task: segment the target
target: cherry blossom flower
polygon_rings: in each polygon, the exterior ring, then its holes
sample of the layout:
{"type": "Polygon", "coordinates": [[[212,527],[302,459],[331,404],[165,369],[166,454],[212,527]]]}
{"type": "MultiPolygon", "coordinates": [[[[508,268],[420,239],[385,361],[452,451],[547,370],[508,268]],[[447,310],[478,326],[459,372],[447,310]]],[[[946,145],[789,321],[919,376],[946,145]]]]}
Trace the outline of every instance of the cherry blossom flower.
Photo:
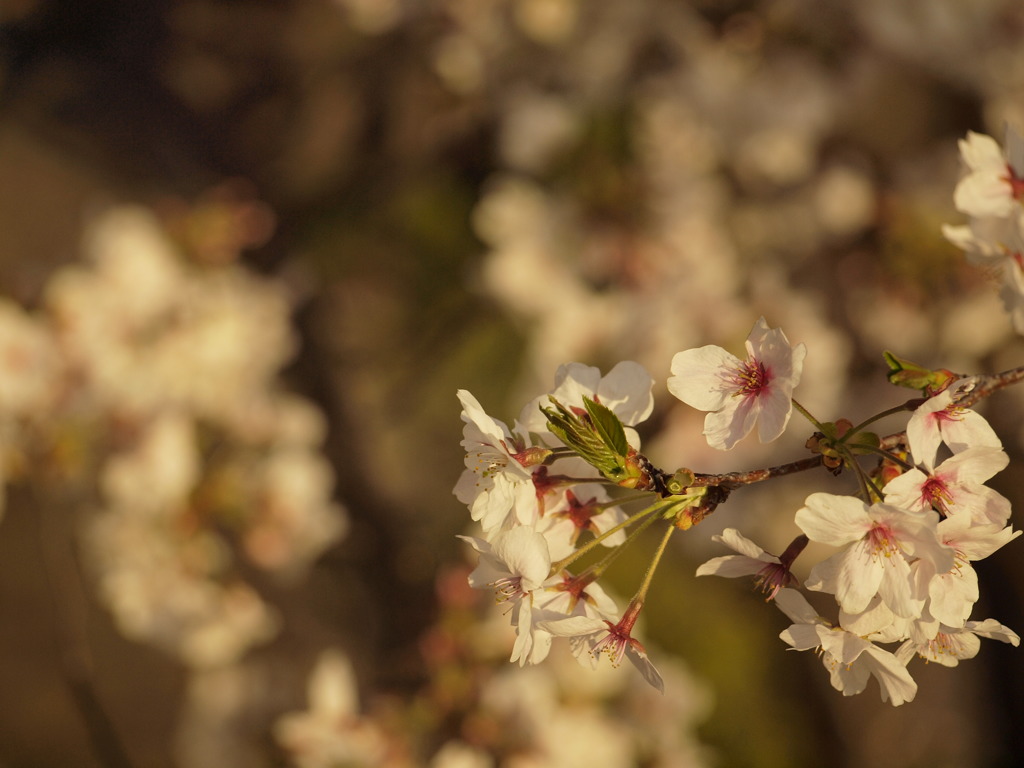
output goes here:
{"type": "Polygon", "coordinates": [[[466,468],[455,487],[454,492],[459,501],[469,506],[472,519],[479,521],[485,533],[514,524],[532,525],[539,516],[532,469],[546,452],[541,449],[533,450],[526,447],[524,438],[512,434],[505,424],[487,415],[473,395],[461,389],[458,396],[463,406],[462,417],[465,424],[462,445],[466,451],[466,468]]]}
{"type": "Polygon", "coordinates": [[[807,536],[801,536],[789,547],[782,557],[769,554],[733,528],[726,528],[722,534],[713,536],[713,540],[724,544],[741,554],[723,556],[714,558],[701,565],[696,572],[696,576],[715,575],[725,577],[756,576],[756,583],[767,596],[766,600],[772,600],[782,588],[798,584],[796,577],[790,572],[789,568],[795,558],[807,543],[807,536]]]}
{"type": "Polygon", "coordinates": [[[829,672],[831,685],[845,696],[857,695],[864,690],[870,677],[874,677],[879,683],[882,701],[890,701],[894,707],[914,699],[918,686],[908,672],[903,660],[879,647],[869,639],[839,627],[835,627],[822,618],[800,593],[792,589],[782,589],[776,597],[775,603],[795,623],[780,634],[780,638],[797,650],[820,649],[820,656],[825,667],[829,672]]]}
{"type": "Polygon", "coordinates": [[[806,350],[802,343],[792,348],[782,329],[769,329],[763,317],[755,324],[746,342],[747,360],[741,360],[720,347],[710,345],[677,353],[673,358],[668,386],[670,392],[683,402],[699,410],[710,411],[705,420],[704,433],[710,446],[728,451],[757,425],[759,439],[763,443],[777,439],[785,429],[792,411],[792,391],[799,382],[806,350]]]}
{"type": "Polygon", "coordinates": [[[553,635],[568,637],[574,654],[582,664],[588,659],[595,664],[601,652],[607,654],[613,666],[619,666],[624,656],[639,670],[647,682],[659,691],[664,692],[664,685],[661,675],[650,661],[642,644],[630,636],[643,604],[634,600],[627,608],[621,619],[616,623],[587,616],[578,616],[541,622],[541,626],[553,635]]]}
{"type": "Polygon", "coordinates": [[[857,498],[816,492],[806,499],[805,504],[795,515],[795,522],[811,540],[844,549],[815,566],[807,581],[808,589],[834,591],[842,610],[854,614],[862,612],[877,593],[896,615],[904,617],[918,616],[925,597],[916,593],[909,557],[928,558],[933,564],[936,572],[944,572],[953,567],[953,551],[940,543],[937,536],[938,515],[933,512],[913,512],[883,503],[869,506],[857,498]]]}
{"type": "Polygon", "coordinates": [[[896,651],[896,656],[906,663],[915,654],[928,661],[951,667],[957,666],[960,660],[974,658],[980,649],[980,637],[999,640],[1015,646],[1019,645],[1020,639],[1017,634],[994,619],[987,619],[983,621],[969,621],[959,628],[942,625],[934,638],[923,642],[908,640],[896,651]]]}
{"type": "Polygon", "coordinates": [[[478,566],[469,576],[470,586],[477,589],[494,588],[498,602],[510,606],[517,637],[510,660],[521,664],[538,662],[546,656],[551,641],[546,632],[538,634],[535,630],[532,617],[534,592],[542,587],[548,578],[551,562],[545,537],[528,526],[518,526],[498,533],[491,542],[468,536],[458,536],[473,547],[480,555],[478,566]]]}
{"type": "Polygon", "coordinates": [[[554,577],[545,583],[545,588],[535,594],[535,607],[540,608],[549,613],[562,614],[556,618],[562,618],[573,615],[585,615],[604,619],[613,618],[619,614],[615,602],[596,581],[584,574],[574,577],[565,570],[558,581],[554,577]]]}
{"type": "Polygon", "coordinates": [[[1014,213],[1024,192],[1024,141],[1013,130],[1007,130],[1007,152],[1005,156],[999,145],[991,136],[968,131],[967,138],[959,141],[960,152],[968,172],[957,185],[954,192],[954,203],[958,211],[977,217],[1003,217],[1014,213]]]}
{"type": "Polygon", "coordinates": [[[565,570],[560,577],[553,577],[546,582],[544,588],[535,592],[530,631],[535,639],[529,662],[534,664],[543,659],[551,645],[553,637],[547,622],[563,620],[570,617],[583,617],[600,620],[612,620],[619,614],[614,601],[587,572],[575,577],[565,570]]]}
{"type": "Polygon", "coordinates": [[[944,516],[966,515],[981,523],[994,523],[1005,524],[1010,514],[1010,501],[983,483],[1007,466],[1009,458],[1001,448],[981,446],[967,449],[947,459],[928,473],[914,467],[891,481],[884,488],[886,502],[913,511],[933,509],[944,516]]]}
{"type": "Polygon", "coordinates": [[[945,443],[953,453],[959,453],[971,447],[986,446],[1001,449],[1002,443],[990,425],[981,415],[970,409],[956,405],[956,400],[969,392],[975,385],[975,380],[968,379],[957,383],[927,400],[915,410],[908,422],[906,432],[910,448],[915,460],[930,470],[934,467],[940,444],[945,443]]]}
{"type": "Polygon", "coordinates": [[[941,542],[955,551],[955,566],[947,572],[936,574],[929,582],[929,598],[928,611],[935,619],[950,627],[962,627],[970,615],[973,606],[979,597],[978,578],[975,570],[969,563],[986,558],[1013,539],[1020,535],[1022,531],[1013,531],[1011,527],[998,524],[979,524],[968,516],[960,515],[941,521],[937,528],[941,542]]]}

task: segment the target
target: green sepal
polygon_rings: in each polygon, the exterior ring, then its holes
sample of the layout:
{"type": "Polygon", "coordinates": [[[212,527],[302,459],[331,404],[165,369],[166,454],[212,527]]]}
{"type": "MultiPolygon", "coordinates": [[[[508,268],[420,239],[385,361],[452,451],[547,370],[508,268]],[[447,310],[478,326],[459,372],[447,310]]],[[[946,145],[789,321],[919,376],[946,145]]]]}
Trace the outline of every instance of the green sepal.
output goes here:
{"type": "Polygon", "coordinates": [[[668,492],[674,495],[682,495],[695,481],[695,475],[691,470],[684,468],[680,468],[667,480],[666,485],[668,492]]]}
{"type": "Polygon", "coordinates": [[[875,432],[860,432],[845,441],[845,444],[856,453],[863,454],[874,453],[881,445],[881,439],[875,432]]]}

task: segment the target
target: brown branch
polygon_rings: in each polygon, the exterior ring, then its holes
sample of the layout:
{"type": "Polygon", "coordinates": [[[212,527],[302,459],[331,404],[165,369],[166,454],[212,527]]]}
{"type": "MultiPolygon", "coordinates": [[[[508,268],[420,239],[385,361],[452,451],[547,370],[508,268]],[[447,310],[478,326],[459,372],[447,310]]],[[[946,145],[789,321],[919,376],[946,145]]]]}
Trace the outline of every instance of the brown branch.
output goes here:
{"type": "Polygon", "coordinates": [[[982,381],[957,401],[957,405],[963,407],[969,407],[999,390],[1024,380],[1024,366],[994,374],[982,375],[977,377],[982,381]]]}
{"type": "Polygon", "coordinates": [[[821,465],[823,457],[820,454],[772,467],[740,472],[735,472],[719,474],[696,474],[693,486],[716,486],[725,487],[731,490],[739,487],[815,468],[821,465]]]}
{"type": "MultiPolygon", "coordinates": [[[[694,479],[687,487],[716,487],[728,492],[743,486],[812,469],[822,465],[824,456],[814,455],[806,458],[767,468],[718,474],[693,473],[694,479]]],[[[978,376],[980,383],[955,401],[959,407],[969,407],[999,390],[1024,380],[1024,366],[995,374],[978,376]]],[[[656,492],[665,497],[672,495],[666,486],[672,475],[654,466],[645,456],[638,455],[651,479],[646,489],[656,492]]],[[[880,438],[879,448],[890,451],[906,445],[906,430],[880,438]]],[[[929,398],[912,398],[882,414],[894,413],[904,410],[913,411],[929,398]]],[[[861,431],[855,427],[851,432],[861,431]]],[[[876,415],[871,421],[881,417],[876,415]]],[[[858,426],[865,426],[869,421],[858,426]]],[[[964,377],[955,381],[963,381],[964,377]]]]}

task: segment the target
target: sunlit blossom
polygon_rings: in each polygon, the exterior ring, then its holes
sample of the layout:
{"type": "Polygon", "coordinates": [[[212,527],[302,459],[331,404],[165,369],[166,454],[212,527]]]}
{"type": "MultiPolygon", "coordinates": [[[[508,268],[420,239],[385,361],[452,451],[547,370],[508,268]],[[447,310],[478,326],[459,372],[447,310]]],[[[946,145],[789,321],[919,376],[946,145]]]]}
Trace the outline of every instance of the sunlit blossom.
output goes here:
{"type": "Polygon", "coordinates": [[[839,627],[834,627],[820,616],[797,590],[784,589],[776,596],[775,603],[794,623],[779,636],[796,650],[820,649],[822,662],[829,673],[832,686],[847,696],[856,695],[863,691],[872,676],[878,681],[883,701],[890,701],[894,707],[915,699],[918,686],[907,671],[905,663],[869,640],[839,627]]]}
{"type": "Polygon", "coordinates": [[[757,425],[760,442],[769,442],[778,438],[786,428],[792,409],[792,391],[799,382],[806,350],[802,343],[793,348],[781,329],[769,329],[764,318],[760,318],[746,340],[747,360],[741,360],[720,347],[710,345],[677,353],[673,358],[668,386],[670,392],[685,403],[700,410],[710,411],[705,420],[704,434],[712,447],[728,451],[757,425]]]}

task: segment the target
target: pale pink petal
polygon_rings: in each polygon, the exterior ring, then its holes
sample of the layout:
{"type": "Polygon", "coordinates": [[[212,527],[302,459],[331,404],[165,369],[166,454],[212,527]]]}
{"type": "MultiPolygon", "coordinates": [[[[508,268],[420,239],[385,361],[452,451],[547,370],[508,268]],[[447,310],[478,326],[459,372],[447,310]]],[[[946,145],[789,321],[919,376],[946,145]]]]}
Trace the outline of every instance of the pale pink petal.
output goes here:
{"type": "Polygon", "coordinates": [[[911,571],[909,564],[901,553],[897,552],[884,557],[876,556],[878,563],[877,568],[881,574],[881,578],[877,591],[882,600],[897,616],[909,618],[919,615],[924,596],[915,599],[912,588],[911,571]]]}
{"type": "Polygon", "coordinates": [[[873,522],[868,513],[868,507],[860,500],[854,497],[837,495],[819,492],[810,495],[805,501],[805,506],[798,510],[795,516],[796,525],[812,540],[833,546],[843,546],[862,537],[872,527],[873,522]]]}
{"type": "Polygon", "coordinates": [[[837,583],[836,597],[842,608],[849,613],[859,613],[866,609],[871,600],[879,591],[883,576],[882,566],[877,562],[877,554],[867,540],[857,540],[842,554],[836,579],[837,583]]]}
{"type": "Polygon", "coordinates": [[[998,217],[1007,216],[1013,212],[1016,202],[1012,196],[1009,184],[994,173],[982,172],[974,172],[962,179],[954,189],[954,205],[959,212],[978,217],[998,217]]]}
{"type": "Polygon", "coordinates": [[[775,599],[775,603],[794,623],[812,625],[818,621],[819,615],[803,595],[797,589],[781,589],[775,599]]]}
{"type": "Polygon", "coordinates": [[[821,640],[822,649],[832,655],[840,664],[847,666],[853,664],[866,651],[872,646],[872,642],[847,631],[837,630],[819,631],[819,636],[821,640]]]}
{"type": "Polygon", "coordinates": [[[796,650],[808,650],[816,648],[820,645],[820,641],[815,626],[805,623],[797,623],[792,625],[780,634],[780,638],[796,650]]]}
{"type": "Polygon", "coordinates": [[[705,419],[703,433],[710,447],[722,450],[729,450],[734,447],[737,442],[748,434],[756,420],[756,413],[752,400],[737,398],[727,402],[725,406],[720,410],[708,413],[705,419]]]}
{"type": "Polygon", "coordinates": [[[711,575],[732,578],[757,574],[765,566],[765,562],[740,555],[730,555],[713,558],[700,566],[696,572],[697,576],[711,575]]]}
{"type": "Polygon", "coordinates": [[[997,170],[1005,166],[1003,152],[998,142],[992,136],[972,131],[968,131],[966,138],[958,140],[958,148],[965,164],[971,171],[984,170],[997,170]]]}
{"type": "Polygon", "coordinates": [[[661,675],[648,658],[646,653],[632,646],[628,646],[626,655],[628,659],[641,674],[645,681],[661,693],[664,693],[664,683],[661,675]]]}
{"type": "Polygon", "coordinates": [[[730,353],[718,346],[709,345],[676,353],[672,359],[671,368],[672,376],[667,380],[670,393],[688,405],[699,410],[716,411],[726,405],[732,395],[723,376],[723,372],[740,369],[742,361],[730,353]]]}
{"type": "Polygon", "coordinates": [[[790,393],[773,387],[766,393],[758,397],[758,405],[760,410],[758,424],[758,435],[760,442],[767,443],[776,440],[785,430],[792,413],[792,399],[790,393]]]}
{"type": "Polygon", "coordinates": [[[861,658],[868,663],[870,672],[879,683],[882,701],[891,701],[892,706],[899,706],[914,699],[918,689],[917,684],[910,675],[905,666],[892,654],[873,645],[861,658]]]}
{"type": "Polygon", "coordinates": [[[778,562],[778,558],[766,554],[764,550],[752,541],[745,537],[736,528],[727,528],[723,530],[722,534],[713,536],[712,540],[722,543],[742,555],[767,562],[778,562]]]}
{"type": "Polygon", "coordinates": [[[495,555],[508,565],[511,572],[522,576],[524,591],[529,591],[538,587],[547,579],[551,564],[547,544],[544,536],[531,528],[520,526],[496,536],[492,544],[495,555]]]}
{"type": "Polygon", "coordinates": [[[929,585],[929,593],[930,601],[928,609],[931,614],[942,623],[952,627],[962,626],[968,619],[974,604],[979,598],[978,578],[975,569],[968,565],[962,565],[950,574],[943,574],[933,578],[929,585]]]}
{"type": "Polygon", "coordinates": [[[638,363],[630,361],[622,361],[612,368],[601,380],[596,393],[601,403],[612,410],[624,424],[632,426],[644,421],[651,414],[654,404],[652,391],[653,379],[644,367],[638,363]]]}
{"type": "Polygon", "coordinates": [[[1001,449],[1003,444],[989,423],[978,413],[969,409],[958,409],[957,418],[944,421],[940,425],[943,440],[954,453],[959,453],[973,447],[986,446],[1001,449]]]}
{"type": "Polygon", "coordinates": [[[567,637],[577,637],[608,629],[608,625],[605,621],[589,616],[578,615],[556,620],[548,620],[539,622],[539,626],[554,636],[567,637]]]}
{"type": "Polygon", "coordinates": [[[966,623],[965,629],[976,634],[989,639],[993,639],[1008,643],[1014,646],[1019,646],[1020,640],[1019,636],[1012,630],[993,619],[988,619],[978,622],[970,621],[966,623]]]}

